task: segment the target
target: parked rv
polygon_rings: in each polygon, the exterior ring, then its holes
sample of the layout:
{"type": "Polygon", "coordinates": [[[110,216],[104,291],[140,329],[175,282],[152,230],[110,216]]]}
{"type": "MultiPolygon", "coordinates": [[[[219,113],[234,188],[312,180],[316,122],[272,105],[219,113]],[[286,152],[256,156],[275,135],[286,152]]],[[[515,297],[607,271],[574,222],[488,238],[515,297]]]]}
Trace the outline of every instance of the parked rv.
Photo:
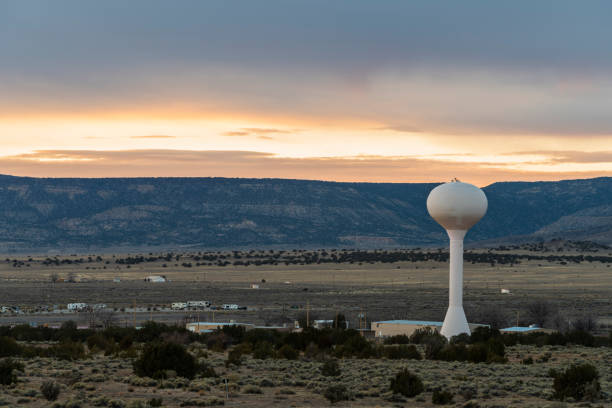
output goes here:
{"type": "Polygon", "coordinates": [[[211,302],[207,301],[188,301],[187,303],[187,307],[190,308],[198,308],[196,309],[208,308],[211,306],[211,302]]]}
{"type": "Polygon", "coordinates": [[[185,302],[173,302],[171,306],[173,310],[183,310],[187,308],[187,303],[185,302]]]}

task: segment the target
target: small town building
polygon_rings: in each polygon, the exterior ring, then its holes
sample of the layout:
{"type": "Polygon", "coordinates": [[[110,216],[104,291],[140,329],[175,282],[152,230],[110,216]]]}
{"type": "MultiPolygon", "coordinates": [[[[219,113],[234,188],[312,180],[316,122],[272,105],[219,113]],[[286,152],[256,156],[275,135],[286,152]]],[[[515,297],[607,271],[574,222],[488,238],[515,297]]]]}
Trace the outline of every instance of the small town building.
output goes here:
{"type": "Polygon", "coordinates": [[[517,326],[507,327],[509,328],[500,329],[500,333],[507,334],[516,334],[539,333],[550,333],[554,332],[554,330],[542,328],[535,324],[533,324],[526,327],[517,326]]]}
{"type": "Polygon", "coordinates": [[[242,326],[247,330],[251,329],[255,327],[253,324],[232,322],[193,322],[186,324],[186,329],[192,332],[201,334],[202,333],[207,333],[228,326],[242,326]]]}
{"type": "MultiPolygon", "coordinates": [[[[397,335],[404,335],[409,336],[419,329],[429,328],[437,332],[441,330],[443,322],[431,321],[405,320],[389,320],[387,321],[379,321],[371,323],[371,331],[375,332],[375,337],[385,337],[397,335]]],[[[488,326],[483,324],[468,323],[470,331],[472,331],[479,327],[488,326]]]]}
{"type": "Polygon", "coordinates": [[[144,278],[145,282],[158,283],[163,283],[167,282],[167,278],[164,276],[155,275],[151,275],[144,278]]]}
{"type": "Polygon", "coordinates": [[[314,320],[312,324],[312,327],[316,329],[330,328],[333,327],[334,323],[334,320],[314,320]]]}
{"type": "Polygon", "coordinates": [[[67,305],[67,309],[71,311],[80,311],[84,310],[88,308],[88,304],[86,303],[70,303],[68,304],[67,305]]]}

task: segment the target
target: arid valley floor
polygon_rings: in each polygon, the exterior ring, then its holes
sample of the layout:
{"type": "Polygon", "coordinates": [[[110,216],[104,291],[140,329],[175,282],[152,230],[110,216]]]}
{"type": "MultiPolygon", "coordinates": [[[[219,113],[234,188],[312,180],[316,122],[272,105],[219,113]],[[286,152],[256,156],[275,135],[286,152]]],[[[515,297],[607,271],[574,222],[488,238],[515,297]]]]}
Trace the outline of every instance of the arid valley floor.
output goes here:
{"type": "MultiPolygon", "coordinates": [[[[85,313],[65,313],[67,302],[103,303],[114,310],[113,323],[119,326],[140,325],[151,319],[172,324],[191,320],[224,322],[231,321],[271,325],[290,324],[308,311],[312,318],[330,319],[342,312],[355,328],[360,326],[358,315],[365,315],[367,322],[392,319],[443,320],[448,300],[448,263],[438,259],[390,262],[385,261],[313,262],[313,251],[295,252],[295,262],[236,264],[235,252],[222,253],[225,266],[219,266],[220,259],[203,261],[206,254],[181,253],[159,260],[158,254],[47,256],[5,256],[0,264],[0,306],[18,306],[22,312],[0,314],[0,325],[29,323],[39,325],[73,320],[82,325],[89,321],[85,313]],[[236,302],[248,310],[170,311],[171,302],[206,299],[216,305],[236,302]],[[164,283],[144,282],[147,275],[165,275],[169,281],[164,283]],[[40,311],[43,304],[51,311],[40,311]]],[[[228,406],[329,406],[321,391],[331,381],[344,383],[354,398],[337,406],[432,406],[431,394],[435,388],[449,389],[454,396],[454,406],[491,407],[522,406],[612,406],[612,349],[605,347],[515,345],[506,348],[507,364],[347,358],[339,360],[342,374],[332,380],[319,374],[320,360],[306,358],[257,360],[248,355],[240,367],[225,367],[226,353],[208,350],[204,344],[191,343],[189,349],[215,369],[219,377],[189,380],[174,378],[158,381],[134,376],[130,358],[94,353],[84,360],[63,361],[39,357],[23,360],[25,367],[16,386],[3,386],[0,404],[7,406],[51,406],[38,391],[44,378],[52,378],[63,385],[57,406],[144,406],[152,398],[162,398],[164,406],[203,406],[221,404],[228,406]],[[547,374],[550,368],[561,368],[584,361],[593,363],[599,370],[603,398],[596,402],[571,403],[550,401],[552,380],[547,374]],[[413,399],[393,398],[388,388],[391,377],[404,366],[422,377],[426,391],[413,399]],[[537,363],[521,364],[530,356],[537,363]]],[[[535,252],[520,248],[513,251],[473,250],[481,254],[602,257],[607,259],[575,262],[557,258],[520,259],[511,263],[465,261],[464,302],[469,321],[481,322],[492,309],[510,325],[528,323],[528,305],[535,301],[546,301],[550,313],[570,322],[588,316],[596,321],[595,333],[607,336],[612,324],[612,270],[607,249],[592,253],[565,251],[535,252]],[[512,294],[500,294],[502,288],[511,290],[512,294]]],[[[252,253],[253,259],[268,259],[270,255],[252,253]]]]}

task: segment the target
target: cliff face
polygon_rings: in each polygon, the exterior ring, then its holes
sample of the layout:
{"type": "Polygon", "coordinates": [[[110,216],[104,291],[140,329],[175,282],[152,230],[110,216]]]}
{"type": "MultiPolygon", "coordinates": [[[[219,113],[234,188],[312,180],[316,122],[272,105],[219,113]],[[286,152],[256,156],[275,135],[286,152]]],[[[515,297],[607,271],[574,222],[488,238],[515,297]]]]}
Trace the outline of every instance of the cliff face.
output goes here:
{"type": "MultiPolygon", "coordinates": [[[[68,179],[46,179],[0,176],[0,251],[124,248],[184,247],[203,248],[225,247],[306,246],[310,247],[341,246],[384,247],[402,245],[428,245],[444,243],[446,234],[427,214],[425,203],[428,193],[437,184],[343,183],[274,179],[170,178],[68,179]]],[[[489,201],[489,213],[468,235],[469,240],[482,240],[532,234],[535,238],[559,237],[571,239],[591,239],[606,243],[612,242],[612,178],[530,183],[496,183],[484,189],[489,201]]]]}

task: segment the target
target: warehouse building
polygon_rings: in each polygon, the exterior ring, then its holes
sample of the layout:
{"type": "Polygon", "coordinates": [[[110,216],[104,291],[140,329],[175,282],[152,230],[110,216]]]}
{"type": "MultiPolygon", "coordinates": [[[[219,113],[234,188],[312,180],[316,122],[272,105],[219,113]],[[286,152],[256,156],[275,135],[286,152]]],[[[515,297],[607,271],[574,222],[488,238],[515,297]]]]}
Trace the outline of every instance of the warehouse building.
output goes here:
{"type": "Polygon", "coordinates": [[[207,333],[215,330],[220,329],[226,326],[241,326],[248,330],[254,328],[254,324],[242,323],[238,323],[233,321],[231,322],[197,322],[187,323],[186,328],[188,330],[195,333],[207,333]]]}
{"type": "MultiPolygon", "coordinates": [[[[389,320],[387,321],[379,321],[371,323],[371,331],[375,332],[375,337],[385,337],[397,335],[405,335],[409,336],[419,329],[429,328],[437,332],[441,330],[443,322],[431,321],[405,320],[389,320]]],[[[488,326],[480,324],[470,323],[468,325],[471,331],[475,330],[477,327],[488,326]]]]}

